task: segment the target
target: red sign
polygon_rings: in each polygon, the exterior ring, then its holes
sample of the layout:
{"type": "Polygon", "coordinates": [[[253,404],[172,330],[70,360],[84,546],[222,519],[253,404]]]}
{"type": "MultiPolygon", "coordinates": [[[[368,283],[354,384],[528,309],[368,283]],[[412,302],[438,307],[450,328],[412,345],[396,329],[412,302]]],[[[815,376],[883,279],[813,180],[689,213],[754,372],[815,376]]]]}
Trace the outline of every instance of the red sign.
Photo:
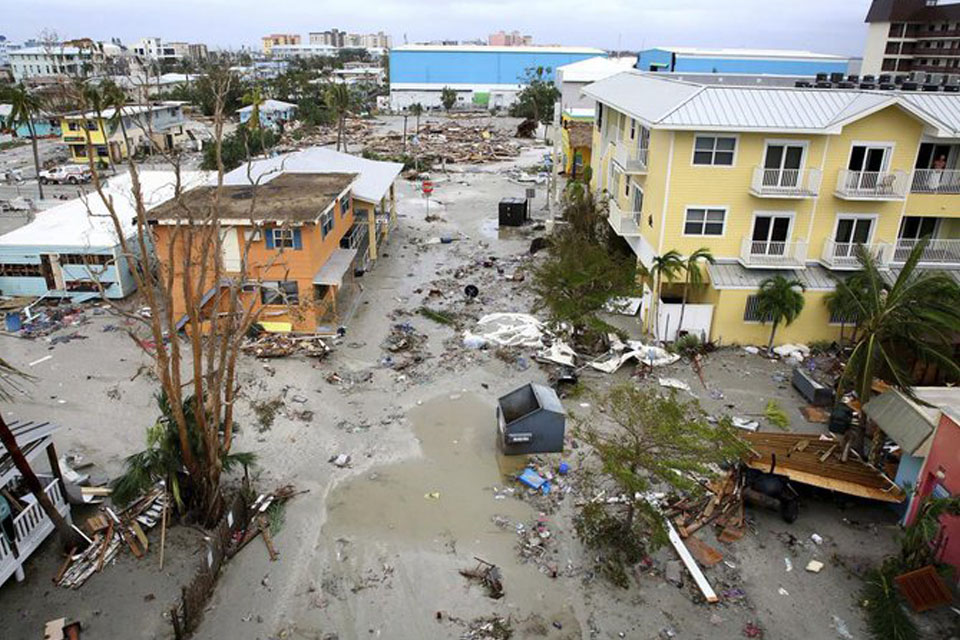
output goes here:
{"type": "Polygon", "coordinates": [[[422,191],[424,194],[428,194],[432,193],[434,189],[432,181],[422,181],[422,191]]]}

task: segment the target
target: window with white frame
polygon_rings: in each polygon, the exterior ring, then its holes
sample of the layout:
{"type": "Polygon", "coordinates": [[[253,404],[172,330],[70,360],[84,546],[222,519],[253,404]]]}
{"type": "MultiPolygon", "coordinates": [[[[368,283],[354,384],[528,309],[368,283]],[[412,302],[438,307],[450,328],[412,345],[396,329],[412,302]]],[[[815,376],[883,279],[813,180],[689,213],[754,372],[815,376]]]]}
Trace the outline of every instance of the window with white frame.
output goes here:
{"type": "Polygon", "coordinates": [[[320,222],[322,237],[324,238],[334,229],[334,215],[332,210],[329,210],[320,216],[320,222]]]}
{"type": "Polygon", "coordinates": [[[298,283],[295,281],[273,281],[262,283],[260,292],[262,304],[271,305],[299,304],[299,296],[298,283]]]}
{"type": "Polygon", "coordinates": [[[278,249],[283,248],[294,248],[294,233],[293,229],[275,228],[270,230],[273,236],[273,246],[278,249]]]}
{"type": "Polygon", "coordinates": [[[717,236],[723,236],[724,230],[726,209],[720,208],[691,207],[686,209],[686,213],[684,225],[684,235],[717,236]]]}
{"type": "Polygon", "coordinates": [[[736,138],[727,136],[710,136],[698,135],[695,139],[693,165],[716,166],[733,166],[736,147],[736,138]]]}

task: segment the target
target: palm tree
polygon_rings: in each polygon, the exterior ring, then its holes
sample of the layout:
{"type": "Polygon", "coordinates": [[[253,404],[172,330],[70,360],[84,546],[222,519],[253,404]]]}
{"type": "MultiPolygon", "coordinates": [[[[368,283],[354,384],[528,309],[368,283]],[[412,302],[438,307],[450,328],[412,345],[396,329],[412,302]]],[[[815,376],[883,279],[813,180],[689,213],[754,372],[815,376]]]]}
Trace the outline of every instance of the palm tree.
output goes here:
{"type": "Polygon", "coordinates": [[[704,261],[710,264],[715,264],[715,258],[707,247],[701,247],[689,255],[684,265],[685,276],[680,316],[675,338],[678,338],[683,324],[689,289],[690,285],[697,286],[703,284],[703,277],[700,267],[700,262],[704,261]]]}
{"type": "Polygon", "coordinates": [[[825,296],[824,302],[832,318],[837,318],[840,322],[840,343],[844,343],[846,324],[853,324],[853,331],[849,340],[855,344],[859,327],[862,320],[862,312],[859,301],[866,293],[863,275],[858,272],[846,279],[843,287],[839,286],[825,296]]]}
{"type": "Polygon", "coordinates": [[[336,83],[330,85],[327,89],[325,96],[325,103],[336,115],[338,128],[337,133],[337,145],[336,149],[339,151],[342,145],[344,152],[347,148],[345,137],[345,124],[346,118],[351,107],[351,97],[347,85],[342,83],[336,83]]]}
{"type": "Polygon", "coordinates": [[[260,107],[265,101],[260,86],[255,86],[252,90],[246,93],[242,98],[242,103],[252,107],[251,114],[248,121],[253,129],[259,130],[261,126],[260,119],[260,107]]]}
{"type": "Polygon", "coordinates": [[[805,301],[802,293],[806,288],[801,282],[795,279],[788,279],[781,275],[777,275],[766,279],[761,284],[757,299],[757,311],[762,323],[771,322],[772,326],[767,352],[772,352],[776,331],[781,322],[788,326],[800,315],[805,301]]]}
{"type": "Polygon", "coordinates": [[[863,404],[871,397],[873,379],[880,372],[905,393],[912,396],[913,380],[907,367],[901,364],[897,354],[914,353],[914,362],[936,363],[954,375],[960,375],[960,366],[952,358],[952,347],[956,336],[960,331],[960,286],[945,272],[916,269],[928,243],[924,240],[915,246],[894,282],[888,286],[873,256],[861,249],[858,254],[861,270],[853,284],[849,280],[837,282],[838,291],[852,299],[860,321],[860,330],[840,382],[841,391],[854,390],[863,404]]]}
{"type": "Polygon", "coordinates": [[[654,315],[647,321],[654,334],[654,339],[657,340],[659,335],[658,318],[663,282],[664,278],[673,280],[680,270],[684,269],[684,262],[680,253],[675,250],[670,250],[662,255],[653,257],[650,270],[653,280],[653,303],[649,312],[654,315]]]}
{"type": "Polygon", "coordinates": [[[11,103],[11,110],[8,120],[8,126],[14,130],[19,124],[27,127],[31,140],[39,198],[43,200],[44,196],[39,174],[41,169],[34,118],[40,114],[42,103],[39,97],[29,91],[21,82],[10,91],[8,97],[11,103]]]}
{"type": "Polygon", "coordinates": [[[132,157],[133,153],[129,146],[126,125],[123,114],[127,101],[127,95],[121,87],[111,80],[107,79],[101,83],[100,88],[104,104],[113,110],[109,121],[114,128],[119,126],[123,140],[123,149],[125,149],[128,157],[132,157]]]}
{"type": "Polygon", "coordinates": [[[420,118],[424,110],[423,105],[419,102],[411,105],[410,109],[411,113],[415,116],[416,121],[415,130],[415,136],[419,137],[420,118]]]}
{"type": "MultiPolygon", "coordinates": [[[[0,443],[11,457],[13,463],[28,489],[54,526],[64,549],[79,548],[83,543],[82,538],[58,511],[45,492],[42,485],[28,462],[9,427],[0,414],[0,443]]],[[[0,400],[9,401],[13,399],[12,390],[18,389],[11,381],[12,377],[31,379],[28,375],[21,372],[0,357],[0,400]]]]}
{"type": "MultiPolygon", "coordinates": [[[[160,414],[155,425],[147,430],[147,448],[126,458],[124,473],[114,481],[112,500],[122,507],[148,491],[159,480],[163,480],[173,497],[178,510],[184,512],[184,490],[190,491],[190,477],[184,464],[178,427],[167,396],[161,393],[156,398],[160,414]]],[[[195,414],[196,404],[192,395],[183,400],[183,413],[189,427],[189,440],[191,448],[199,455],[204,445],[201,440],[195,414]]],[[[229,472],[239,466],[248,467],[255,462],[255,454],[248,452],[233,452],[221,457],[224,472],[229,472]]]]}

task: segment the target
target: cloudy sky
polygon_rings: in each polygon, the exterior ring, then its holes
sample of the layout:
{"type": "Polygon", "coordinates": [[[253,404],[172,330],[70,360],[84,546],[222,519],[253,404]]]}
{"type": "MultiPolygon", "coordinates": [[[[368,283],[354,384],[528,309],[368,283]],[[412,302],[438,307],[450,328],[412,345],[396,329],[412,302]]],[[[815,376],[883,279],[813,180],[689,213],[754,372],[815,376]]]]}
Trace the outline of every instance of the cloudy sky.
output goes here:
{"type": "Polygon", "coordinates": [[[117,36],[128,44],[148,35],[171,41],[203,42],[216,47],[259,46],[259,37],[272,32],[293,32],[305,37],[308,31],[332,28],[363,32],[383,30],[394,36],[395,43],[440,39],[473,39],[500,29],[519,30],[534,36],[534,42],[632,49],[663,45],[807,49],[831,53],[861,54],[869,0],[377,0],[343,1],[307,0],[3,0],[0,33],[17,42],[37,35],[41,30],[52,29],[65,38],[90,37],[101,41],[117,36]]]}

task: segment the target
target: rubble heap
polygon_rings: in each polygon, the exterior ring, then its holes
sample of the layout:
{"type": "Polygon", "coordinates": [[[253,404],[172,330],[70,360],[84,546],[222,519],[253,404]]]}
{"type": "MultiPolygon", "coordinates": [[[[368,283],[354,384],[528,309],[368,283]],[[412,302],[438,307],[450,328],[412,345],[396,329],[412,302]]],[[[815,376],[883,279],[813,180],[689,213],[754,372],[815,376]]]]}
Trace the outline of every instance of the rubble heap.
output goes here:
{"type": "Polygon", "coordinates": [[[462,124],[456,122],[422,123],[418,135],[413,132],[408,132],[408,140],[405,146],[402,133],[394,132],[368,138],[364,150],[380,155],[418,154],[442,158],[449,162],[457,164],[481,164],[487,162],[509,160],[519,155],[521,146],[518,142],[496,129],[481,125],[462,124]],[[418,144],[414,144],[414,136],[418,144]]]}

